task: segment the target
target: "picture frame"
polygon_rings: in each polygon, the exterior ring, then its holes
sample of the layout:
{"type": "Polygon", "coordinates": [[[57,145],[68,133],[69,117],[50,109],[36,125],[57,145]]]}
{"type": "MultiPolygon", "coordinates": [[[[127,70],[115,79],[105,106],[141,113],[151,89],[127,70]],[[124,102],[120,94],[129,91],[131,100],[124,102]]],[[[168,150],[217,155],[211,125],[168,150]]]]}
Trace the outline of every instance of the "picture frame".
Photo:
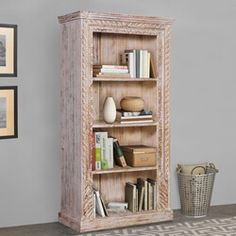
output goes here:
{"type": "Polygon", "coordinates": [[[0,24],[0,77],[16,77],[17,75],[17,25],[7,24],[0,24]]]}
{"type": "Polygon", "coordinates": [[[0,139],[17,138],[18,136],[18,119],[17,108],[18,104],[17,91],[17,86],[0,86],[0,139]]]}

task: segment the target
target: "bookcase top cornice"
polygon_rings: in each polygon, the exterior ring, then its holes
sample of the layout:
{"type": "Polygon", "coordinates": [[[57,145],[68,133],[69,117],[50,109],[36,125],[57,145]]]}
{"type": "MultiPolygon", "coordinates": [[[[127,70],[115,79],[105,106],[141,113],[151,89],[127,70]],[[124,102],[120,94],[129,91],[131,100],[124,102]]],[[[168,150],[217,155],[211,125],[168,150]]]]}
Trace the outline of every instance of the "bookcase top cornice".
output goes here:
{"type": "Polygon", "coordinates": [[[174,20],[169,18],[160,17],[148,16],[142,16],[125,14],[115,13],[103,13],[84,11],[79,11],[61,16],[58,17],[59,23],[63,24],[64,23],[72,21],[79,19],[83,19],[100,20],[116,21],[127,22],[125,21],[132,22],[143,22],[153,24],[172,24],[174,20]]]}

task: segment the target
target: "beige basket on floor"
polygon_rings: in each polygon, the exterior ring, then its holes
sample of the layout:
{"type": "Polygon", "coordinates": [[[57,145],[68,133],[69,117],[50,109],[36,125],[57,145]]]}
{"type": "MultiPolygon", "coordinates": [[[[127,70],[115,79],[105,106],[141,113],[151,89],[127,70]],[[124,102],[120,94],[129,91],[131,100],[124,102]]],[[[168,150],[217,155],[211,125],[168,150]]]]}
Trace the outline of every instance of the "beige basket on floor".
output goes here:
{"type": "Polygon", "coordinates": [[[213,164],[209,164],[206,169],[206,174],[196,175],[182,174],[180,169],[177,169],[178,182],[181,206],[181,213],[186,216],[196,218],[205,217],[208,213],[210,205],[212,193],[215,177],[215,175],[218,171],[213,164]]]}

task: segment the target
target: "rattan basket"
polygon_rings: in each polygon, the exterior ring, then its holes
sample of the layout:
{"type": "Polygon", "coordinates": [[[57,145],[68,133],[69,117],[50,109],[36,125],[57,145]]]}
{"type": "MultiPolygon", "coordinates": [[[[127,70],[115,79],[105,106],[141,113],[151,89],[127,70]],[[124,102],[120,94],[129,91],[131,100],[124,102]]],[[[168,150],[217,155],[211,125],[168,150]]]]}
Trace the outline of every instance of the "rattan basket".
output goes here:
{"type": "Polygon", "coordinates": [[[213,164],[209,164],[206,171],[206,174],[197,175],[181,174],[181,170],[177,170],[178,181],[180,198],[181,208],[181,213],[186,216],[196,218],[205,217],[208,213],[210,205],[212,193],[215,177],[215,175],[218,171],[213,164]]]}

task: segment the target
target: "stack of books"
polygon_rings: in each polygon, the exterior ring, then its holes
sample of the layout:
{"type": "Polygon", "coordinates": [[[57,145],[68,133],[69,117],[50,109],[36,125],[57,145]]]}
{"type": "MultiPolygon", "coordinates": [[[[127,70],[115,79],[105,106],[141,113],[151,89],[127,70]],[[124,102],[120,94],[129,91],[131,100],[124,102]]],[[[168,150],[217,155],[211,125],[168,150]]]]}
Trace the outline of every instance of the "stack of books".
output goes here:
{"type": "Polygon", "coordinates": [[[116,77],[118,78],[122,77],[126,78],[130,78],[129,70],[127,65],[93,65],[93,76],[96,77],[108,77],[108,78],[112,77],[116,77]]]}
{"type": "Polygon", "coordinates": [[[95,131],[92,138],[93,142],[92,144],[93,148],[92,169],[93,170],[102,170],[114,168],[114,159],[116,164],[122,167],[126,167],[127,165],[121,148],[117,139],[113,137],[109,137],[107,132],[102,132],[98,131],[98,132],[95,131]]]}
{"type": "Polygon", "coordinates": [[[128,65],[128,67],[130,74],[131,78],[150,78],[150,66],[151,62],[150,57],[150,52],[147,51],[149,50],[125,50],[125,51],[121,56],[121,64],[128,65]]]}
{"type": "Polygon", "coordinates": [[[157,188],[157,184],[156,180],[151,179],[147,178],[149,179],[138,178],[136,183],[129,183],[131,182],[126,183],[125,190],[125,200],[128,204],[128,209],[132,212],[136,212],[144,210],[156,210],[157,208],[157,201],[158,201],[157,197],[157,193],[158,189],[157,188]]]}
{"type": "Polygon", "coordinates": [[[143,111],[145,110],[138,112],[129,112],[118,109],[117,111],[118,113],[118,119],[119,119],[121,124],[125,124],[140,123],[146,123],[153,122],[153,116],[152,111],[143,111]]]}

